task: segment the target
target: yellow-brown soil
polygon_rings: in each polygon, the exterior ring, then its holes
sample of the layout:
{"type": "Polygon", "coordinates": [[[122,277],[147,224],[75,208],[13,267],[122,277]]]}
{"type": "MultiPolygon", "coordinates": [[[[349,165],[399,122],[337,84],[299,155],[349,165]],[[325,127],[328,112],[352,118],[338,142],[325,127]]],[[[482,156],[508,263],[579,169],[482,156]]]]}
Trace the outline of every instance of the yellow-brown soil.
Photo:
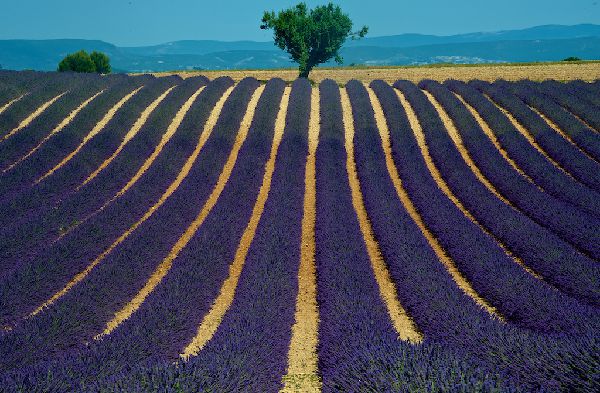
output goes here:
{"type": "Polygon", "coordinates": [[[298,292],[296,300],[295,317],[295,322],[292,328],[292,335],[288,352],[288,360],[287,373],[283,378],[284,392],[321,392],[321,383],[318,373],[318,357],[317,352],[319,315],[317,299],[315,253],[316,248],[315,239],[316,205],[316,157],[320,128],[320,113],[319,92],[318,88],[313,88],[311,94],[311,106],[308,135],[308,153],[305,170],[305,190],[303,207],[301,251],[298,274],[298,292]]]}
{"type": "Polygon", "coordinates": [[[196,334],[182,352],[180,356],[184,359],[197,355],[214,335],[227,311],[233,302],[238,283],[251,245],[263,212],[269,194],[279,146],[283,137],[286,116],[291,88],[287,87],[284,92],[276,120],[273,140],[269,158],[265,166],[265,171],[260,189],[249,221],[243,233],[234,258],[229,268],[229,275],[222,285],[219,294],[213,303],[208,313],[204,316],[196,334]]]}
{"type": "Polygon", "coordinates": [[[79,112],[83,109],[92,101],[106,90],[102,90],[89,98],[81,104],[75,109],[58,125],[47,135],[32,149],[9,166],[2,171],[5,172],[11,169],[16,165],[25,160],[34,153],[46,142],[53,136],[59,132],[65,127],[76,117],[79,112]]]}
{"type": "MultiPolygon", "coordinates": [[[[479,295],[458,269],[452,259],[447,255],[442,246],[437,239],[425,224],[420,214],[415,207],[403,186],[393,160],[392,155],[390,136],[387,124],[385,127],[380,127],[379,130],[386,158],[386,165],[390,176],[394,184],[397,193],[405,208],[413,220],[418,226],[440,261],[445,267],[459,288],[492,316],[501,320],[503,319],[495,308],[479,295]]],[[[458,206],[463,206],[461,211],[469,213],[460,202],[453,194],[437,170],[428,152],[423,132],[419,121],[412,107],[408,101],[400,91],[395,90],[398,97],[407,114],[411,128],[414,133],[428,168],[438,185],[447,196],[458,206]]],[[[467,217],[474,219],[470,212],[467,217]]]]}
{"type": "Polygon", "coordinates": [[[91,173],[81,185],[77,189],[93,180],[98,174],[110,164],[123,149],[128,142],[135,137],[147,121],[150,116],[158,106],[175,87],[173,86],[168,89],[154,101],[144,110],[131,128],[125,135],[122,141],[115,151],[95,170],[91,173]]]}
{"type": "Polygon", "coordinates": [[[346,162],[346,168],[352,196],[352,202],[360,227],[380,294],[386,306],[393,325],[400,339],[416,343],[421,342],[423,337],[408,314],[402,306],[398,298],[397,292],[373,232],[363,200],[358,176],[354,159],[354,128],[351,104],[346,89],[340,89],[343,114],[343,119],[345,134],[345,145],[347,157],[346,162]]]}
{"type": "Polygon", "coordinates": [[[84,138],[78,146],[54,167],[47,172],[35,181],[38,183],[55,172],[70,161],[87,143],[105,128],[108,123],[115,115],[120,108],[144,87],[143,86],[134,90],[121,99],[118,103],[113,106],[106,114],[92,129],[84,138]]]}
{"type": "MultiPolygon", "coordinates": [[[[219,100],[213,109],[205,125],[196,147],[180,171],[176,179],[171,183],[167,189],[155,204],[146,211],[144,215],[122,234],[105,250],[90,263],[85,269],[78,273],[60,290],[33,311],[28,317],[33,317],[55,302],[67,293],[76,285],[85,279],[94,268],[105,259],[107,255],[126,239],[141,225],[153,215],[166,201],[176,190],[186,177],[211,133],[219,117],[224,104],[234,88],[230,87],[219,100]]],[[[192,98],[180,109],[179,115],[183,116],[182,111],[188,111],[192,98]]],[[[181,121],[182,117],[173,121],[172,125],[177,125],[176,121],[181,121]]],[[[176,131],[173,128],[172,132],[176,131]]]]}
{"type": "MultiPolygon", "coordinates": [[[[265,87],[264,85],[258,88],[253,94],[248,106],[232,149],[221,173],[213,190],[204,204],[200,212],[179,238],[167,255],[150,276],[145,284],[131,300],[120,310],[116,312],[112,320],[108,322],[103,332],[97,335],[94,339],[99,339],[109,334],[134,313],[138,310],[147,297],[157,286],[171,269],[173,262],[179,254],[187,245],[197,231],[204,222],[212,209],[216,204],[221,194],[224,189],[236,163],[239,152],[248,134],[252,119],[259,99],[265,87]]],[[[191,164],[186,168],[188,173],[191,168],[191,164]]]]}

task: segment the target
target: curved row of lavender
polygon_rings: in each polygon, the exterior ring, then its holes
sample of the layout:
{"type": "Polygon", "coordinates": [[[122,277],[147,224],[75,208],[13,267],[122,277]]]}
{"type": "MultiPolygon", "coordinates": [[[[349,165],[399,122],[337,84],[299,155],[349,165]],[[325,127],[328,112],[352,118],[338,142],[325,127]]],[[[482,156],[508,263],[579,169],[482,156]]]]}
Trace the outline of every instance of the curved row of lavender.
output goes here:
{"type": "Polygon", "coordinates": [[[55,171],[52,176],[41,178],[31,186],[14,195],[4,199],[0,204],[0,225],[4,227],[13,221],[38,216],[79,185],[115,151],[120,144],[128,130],[132,127],[144,109],[153,101],[165,91],[179,82],[180,78],[159,78],[147,84],[125,103],[106,126],[96,136],[83,146],[75,156],[55,171]],[[3,217],[11,217],[5,221],[3,217]]]}
{"type": "MultiPolygon", "coordinates": [[[[83,102],[92,97],[101,91],[107,88],[110,82],[106,79],[99,76],[79,76],[68,79],[70,85],[64,86],[64,95],[55,102],[45,111],[26,127],[14,134],[3,142],[0,146],[0,168],[5,168],[10,166],[14,163],[23,155],[36,146],[46,135],[83,102]]],[[[12,99],[18,98],[21,94],[15,92],[9,96],[12,99]]],[[[20,104],[10,106],[16,109],[20,104]]],[[[4,104],[0,100],[0,107],[4,104]]],[[[6,93],[10,92],[7,88],[6,93]]],[[[11,110],[10,107],[6,110],[11,110]]]]}
{"type": "Polygon", "coordinates": [[[598,82],[592,84],[581,81],[573,81],[566,84],[551,80],[543,82],[535,88],[547,95],[573,113],[574,115],[579,117],[595,130],[600,132],[600,115],[597,109],[600,104],[600,100],[598,92],[598,82]],[[594,84],[596,89],[593,88],[594,84]]]}
{"type": "MultiPolygon", "coordinates": [[[[489,100],[479,91],[466,83],[453,80],[444,82],[445,87],[457,94],[476,110],[486,123],[492,125],[491,130],[502,149],[506,151],[508,156],[539,186],[547,193],[557,198],[561,199],[598,216],[600,212],[600,194],[579,182],[565,172],[558,169],[539,151],[526,140],[508,118],[489,100]]],[[[594,131],[588,130],[588,134],[594,131]]]]}
{"type": "Polygon", "coordinates": [[[150,156],[179,109],[200,87],[205,86],[206,82],[204,78],[189,78],[179,84],[161,103],[150,116],[147,121],[132,140],[128,143],[109,165],[92,180],[76,190],[65,190],[56,204],[48,203],[38,208],[35,215],[30,214],[0,231],[0,257],[7,263],[9,258],[13,262],[24,258],[55,239],[66,231],[86,220],[121,190],[140,168],[145,160],[150,156]]]}
{"type": "MultiPolygon", "coordinates": [[[[465,107],[452,93],[436,82],[430,81],[423,81],[418,85],[430,92],[445,110],[456,125],[461,138],[470,155],[483,175],[487,178],[498,192],[512,202],[515,207],[538,224],[558,234],[576,249],[597,259],[600,257],[600,234],[597,229],[600,225],[600,217],[581,210],[571,204],[546,194],[530,181],[513,169],[483,132],[481,128],[465,107]]],[[[444,138],[446,145],[451,144],[450,138],[444,138]]],[[[438,150],[447,151],[447,149],[435,149],[431,150],[435,154],[438,150]]],[[[448,136],[444,132],[441,137],[448,136]]],[[[458,158],[457,154],[453,155],[458,158]]]]}
{"type": "Polygon", "coordinates": [[[507,110],[521,123],[527,128],[536,142],[550,157],[571,174],[574,178],[596,191],[600,191],[600,176],[599,163],[593,159],[581,153],[579,149],[565,139],[554,130],[524,102],[518,99],[500,83],[492,83],[480,81],[472,81],[468,83],[484,93],[507,110]]]}
{"type": "MultiPolygon", "coordinates": [[[[204,125],[213,107],[224,92],[233,82],[227,77],[212,82],[198,98],[191,109],[192,113],[186,117],[174,137],[161,153],[155,162],[137,183],[122,196],[95,215],[60,239],[46,246],[42,245],[37,253],[28,258],[21,258],[15,261],[11,269],[1,279],[3,284],[0,288],[0,301],[2,305],[0,318],[2,324],[17,322],[69,282],[75,274],[81,271],[116,240],[125,231],[141,218],[150,207],[155,204],[177,176],[183,165],[197,144],[204,125]]],[[[236,99],[243,99],[246,95],[236,99]]]]}
{"type": "Polygon", "coordinates": [[[592,278],[600,274],[597,263],[583,255],[569,243],[583,245],[585,250],[597,251],[600,244],[600,222],[594,215],[582,213],[575,207],[545,194],[510,167],[462,104],[446,89],[434,82],[422,82],[422,86],[432,92],[456,124],[464,144],[479,169],[516,208],[512,208],[498,199],[477,180],[459,154],[432,108],[424,108],[423,116],[430,120],[424,130],[433,160],[439,169],[443,177],[468,210],[511,251],[535,271],[540,273],[547,281],[574,296],[593,305],[599,306],[600,284],[592,278]]]}
{"type": "MultiPolygon", "coordinates": [[[[597,79],[595,82],[589,83],[579,80],[573,81],[567,84],[569,89],[568,91],[576,97],[583,99],[589,104],[596,107],[600,106],[600,97],[598,97],[600,90],[600,84],[597,79]]],[[[588,114],[582,113],[580,115],[585,119],[588,114]]],[[[548,81],[543,83],[547,84],[552,81],[548,81]]]]}
{"type": "MultiPolygon", "coordinates": [[[[144,214],[174,179],[195,146],[212,107],[233,82],[229,78],[188,80],[117,76],[101,80],[53,80],[46,74],[9,77],[0,71],[0,106],[36,86],[70,87],[70,91],[21,132],[39,141],[64,115],[102,88],[107,89],[36,153],[0,177],[4,201],[29,201],[29,205],[4,203],[1,211],[20,213],[21,219],[8,219],[0,234],[0,324],[13,327],[0,333],[0,391],[279,391],[285,370],[295,308],[311,88],[307,80],[297,80],[292,87],[283,139],[279,148],[271,188],[233,300],[215,334],[198,356],[174,364],[217,297],[255,203],[273,139],[274,125],[285,83],[277,79],[268,81],[230,177],[213,210],[176,259],[170,271],[134,314],[111,334],[97,341],[92,338],[140,289],[203,206],[225,164],[257,80],[247,78],[235,86],[208,141],[187,176],[169,199],[65,296],[33,318],[22,319],[61,288],[144,214]],[[143,176],[126,193],[99,211],[142,165],[183,103],[205,83],[206,89],[197,97],[178,130],[143,176]],[[35,187],[30,184],[72,150],[109,108],[133,90],[144,85],[100,135],[62,169],[35,187]],[[110,154],[146,106],[171,86],[176,86],[115,160],[84,188],[74,188],[110,154]],[[59,230],[72,225],[73,229],[61,238],[59,230]]],[[[317,162],[316,256],[319,315],[319,371],[325,391],[594,391],[600,386],[599,369],[597,236],[598,194],[581,170],[597,163],[589,155],[596,133],[579,110],[593,108],[593,86],[570,83],[563,91],[581,92],[583,105],[577,106],[542,83],[423,82],[419,86],[400,80],[395,85],[416,112],[432,159],[444,181],[486,232],[462,213],[439,188],[430,173],[395,88],[379,80],[370,84],[383,110],[390,133],[393,161],[407,194],[425,224],[479,295],[495,308],[505,321],[491,317],[457,286],[400,200],[387,170],[382,142],[366,87],[356,80],[346,84],[354,122],[354,160],[367,213],[400,302],[425,340],[418,345],[399,340],[381,298],[352,203],[348,177],[339,86],[329,79],[320,85],[321,122],[317,162]],[[508,207],[479,182],[462,158],[421,87],[432,94],[452,119],[474,163],[513,207],[508,207]],[[538,142],[556,161],[570,153],[575,164],[558,169],[526,141],[491,100],[518,113],[517,120],[536,128],[538,142]],[[528,177],[515,172],[503,159],[455,93],[478,111],[502,146],[528,177]],[[549,135],[549,129],[529,105],[564,127],[577,124],[575,144],[549,135]],[[541,277],[534,277],[515,262],[500,243],[541,277]]],[[[43,103],[44,99],[9,107],[8,128],[43,103]]],[[[31,141],[9,145],[24,153],[35,144],[31,141]]],[[[0,142],[0,153],[11,151],[0,142]]]]}
{"type": "MultiPolygon", "coordinates": [[[[39,148],[37,152],[12,168],[7,164],[0,176],[0,201],[4,202],[13,198],[21,191],[31,186],[41,176],[60,162],[64,156],[77,147],[83,139],[114,105],[131,92],[149,82],[146,77],[140,78],[136,77],[118,82],[108,88],[106,92],[91,103],[59,133],[50,139],[39,148]]],[[[22,105],[20,101],[14,106],[15,110],[22,105]]],[[[23,98],[37,94],[35,90],[23,98]]],[[[33,112],[37,107],[28,112],[33,112]]],[[[54,104],[59,104],[59,101],[54,104]]]]}
{"type": "Polygon", "coordinates": [[[596,131],[600,129],[600,117],[591,105],[584,100],[574,99],[569,90],[565,91],[562,86],[546,85],[538,86],[534,83],[529,81],[522,81],[514,84],[507,83],[507,87],[516,94],[525,102],[529,105],[534,107],[557,125],[564,131],[569,138],[596,161],[600,161],[600,134],[591,132],[589,126],[595,127],[596,131]],[[578,119],[576,114],[588,113],[592,114],[585,120],[588,124],[585,124],[578,119]],[[563,104],[565,108],[561,107],[563,104]]]}

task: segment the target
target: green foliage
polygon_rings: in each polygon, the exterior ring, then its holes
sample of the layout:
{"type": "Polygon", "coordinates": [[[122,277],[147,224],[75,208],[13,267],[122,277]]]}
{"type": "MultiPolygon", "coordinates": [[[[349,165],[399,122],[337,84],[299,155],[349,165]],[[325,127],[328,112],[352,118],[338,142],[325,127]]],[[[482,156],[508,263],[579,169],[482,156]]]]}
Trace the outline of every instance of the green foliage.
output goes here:
{"type": "Polygon", "coordinates": [[[91,73],[96,72],[95,64],[94,63],[87,52],[83,50],[67,55],[59,64],[58,69],[61,72],[70,71],[86,73],[91,73]]]}
{"type": "Polygon", "coordinates": [[[572,62],[581,61],[581,59],[577,57],[571,56],[572,57],[568,57],[564,59],[563,60],[563,61],[568,62],[572,62]]]}
{"type": "Polygon", "coordinates": [[[93,51],[90,55],[91,60],[94,62],[97,73],[103,74],[107,74],[111,73],[111,67],[109,58],[106,54],[97,51],[93,51]]]}
{"type": "Polygon", "coordinates": [[[343,60],[339,52],[347,38],[356,39],[364,37],[368,31],[367,25],[357,32],[352,32],[352,22],[348,15],[342,12],[340,7],[331,3],[325,6],[318,6],[310,11],[305,3],[300,3],[294,7],[281,11],[277,14],[273,11],[264,13],[260,29],[273,29],[275,45],[288,52],[293,60],[299,64],[300,77],[307,77],[312,68],[333,58],[338,64],[342,64],[343,60]]]}
{"type": "Polygon", "coordinates": [[[96,72],[101,73],[110,73],[111,69],[108,56],[102,53],[94,51],[90,56],[84,49],[68,55],[59,63],[58,70],[60,72],[64,72],[68,71],[84,73],[92,73],[96,72]]]}

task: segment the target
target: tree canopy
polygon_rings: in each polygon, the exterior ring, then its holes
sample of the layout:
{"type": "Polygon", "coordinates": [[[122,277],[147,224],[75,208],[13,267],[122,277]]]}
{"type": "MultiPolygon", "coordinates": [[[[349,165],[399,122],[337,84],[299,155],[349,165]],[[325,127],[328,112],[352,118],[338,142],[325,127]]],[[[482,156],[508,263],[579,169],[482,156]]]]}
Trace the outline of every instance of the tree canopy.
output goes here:
{"type": "Polygon", "coordinates": [[[79,51],[68,55],[59,63],[58,70],[60,72],[70,71],[84,73],[93,73],[95,72],[105,74],[110,73],[111,71],[110,61],[107,55],[103,53],[95,51],[89,54],[84,50],[79,51]]]}
{"type": "Polygon", "coordinates": [[[111,67],[109,58],[106,54],[97,51],[93,51],[90,55],[91,59],[95,65],[96,73],[107,74],[111,73],[111,67]]]}
{"type": "Polygon", "coordinates": [[[289,53],[292,59],[299,64],[300,77],[307,77],[314,67],[333,58],[339,64],[344,63],[339,51],[347,38],[356,39],[364,37],[368,31],[368,27],[364,26],[358,31],[352,32],[353,24],[349,16],[342,11],[340,7],[331,3],[324,6],[318,6],[310,11],[305,3],[300,3],[294,7],[281,11],[277,14],[273,11],[265,11],[260,29],[273,29],[275,45],[289,53]]]}

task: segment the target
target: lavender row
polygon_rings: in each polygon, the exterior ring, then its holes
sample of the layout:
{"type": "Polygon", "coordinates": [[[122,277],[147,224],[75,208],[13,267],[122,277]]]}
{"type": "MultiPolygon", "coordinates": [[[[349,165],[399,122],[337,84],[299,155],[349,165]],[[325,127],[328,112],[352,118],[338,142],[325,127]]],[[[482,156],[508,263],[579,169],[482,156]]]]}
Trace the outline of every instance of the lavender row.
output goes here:
{"type": "Polygon", "coordinates": [[[426,344],[415,346],[398,339],[378,289],[351,199],[345,162],[344,134],[339,89],[332,80],[321,82],[321,132],[316,165],[317,169],[316,180],[317,202],[316,241],[317,286],[320,322],[319,327],[319,369],[322,376],[323,391],[388,391],[401,389],[426,390],[434,387],[451,390],[466,390],[473,389],[485,391],[506,387],[499,376],[482,370],[458,359],[450,350],[426,344]],[[462,380],[458,375],[466,376],[462,380]]]}
{"type": "Polygon", "coordinates": [[[27,92],[33,84],[38,83],[45,78],[47,78],[51,75],[54,76],[55,74],[33,71],[22,71],[0,70],[0,84],[5,87],[9,87],[13,88],[21,93],[27,92]]]}
{"type": "Polygon", "coordinates": [[[202,86],[206,84],[206,78],[189,78],[181,82],[164,100],[150,116],[138,133],[123,149],[108,166],[91,181],[77,191],[63,196],[58,204],[25,220],[19,222],[4,229],[0,233],[0,259],[4,259],[8,263],[15,263],[8,260],[17,261],[24,257],[24,252],[30,253],[42,246],[50,243],[69,227],[80,223],[102,206],[120,191],[141,166],[145,159],[149,157],[183,103],[202,86]]]}
{"type": "Polygon", "coordinates": [[[17,72],[0,70],[0,109],[11,101],[18,98],[23,95],[31,92],[36,84],[40,84],[44,77],[42,73],[27,71],[17,72]]]}
{"type": "MultiPolygon", "coordinates": [[[[597,161],[600,161],[600,135],[596,133],[590,132],[590,129],[569,112],[553,101],[553,98],[562,104],[562,97],[565,96],[571,99],[571,96],[561,90],[561,86],[550,86],[547,88],[540,88],[537,84],[527,81],[521,81],[517,83],[506,83],[503,85],[515,94],[531,107],[534,107],[559,127],[581,149],[597,161]]],[[[593,112],[598,111],[587,107],[587,111],[593,112]]]]}
{"type": "Polygon", "coordinates": [[[0,109],[12,101],[17,99],[25,94],[22,89],[9,85],[3,84],[5,83],[0,83],[0,109]]]}
{"type": "MultiPolygon", "coordinates": [[[[84,137],[96,124],[112,106],[133,90],[140,87],[139,83],[147,78],[128,78],[110,88],[79,113],[77,117],[59,133],[49,140],[35,153],[5,173],[0,173],[0,189],[5,191],[4,200],[10,200],[27,188],[38,178],[59,163],[63,157],[77,147],[84,137]]],[[[4,274],[13,266],[19,255],[12,255],[8,253],[3,253],[3,258],[0,258],[0,275],[4,274]]],[[[8,235],[11,227],[18,227],[15,219],[10,224],[0,229],[0,233],[8,235]]],[[[26,247],[20,249],[20,252],[34,252],[26,247]]],[[[26,225],[22,218],[18,225],[26,225]]],[[[12,246],[9,242],[0,246],[12,246]]],[[[13,204],[13,208],[19,207],[13,204]]]]}
{"type": "MultiPolygon", "coordinates": [[[[0,368],[8,369],[54,358],[83,347],[94,335],[101,332],[117,311],[135,296],[199,212],[214,187],[236,137],[247,103],[259,83],[253,79],[247,79],[238,84],[229,100],[211,137],[186,178],[164,205],[137,230],[106,257],[83,282],[75,287],[52,307],[37,317],[23,324],[18,331],[2,340],[0,368]]],[[[207,264],[195,264],[197,277],[193,277],[193,268],[178,277],[185,281],[174,286],[169,285],[170,278],[177,275],[178,267],[185,263],[187,255],[198,252],[192,241],[180,254],[168,276],[127,324],[137,326],[141,334],[130,340],[129,353],[131,357],[151,355],[146,351],[153,350],[170,358],[186,344],[179,342],[190,338],[190,330],[194,334],[197,324],[190,326],[192,319],[176,318],[179,313],[192,313],[201,311],[200,299],[196,298],[197,302],[185,302],[185,296],[201,296],[201,291],[192,289],[194,284],[209,286],[207,297],[201,297],[209,306],[219,289],[220,277],[213,277],[209,269],[218,267],[218,261],[212,253],[225,252],[226,235],[230,230],[235,233],[235,227],[229,227],[225,220],[222,236],[211,239],[211,250],[198,256],[207,257],[207,264]],[[143,318],[145,310],[157,319],[143,318]],[[166,295],[161,296],[164,288],[170,288],[166,295]],[[208,285],[211,280],[217,281],[217,285],[208,285]],[[153,327],[151,334],[144,329],[153,327]],[[146,308],[150,302],[155,308],[146,308]],[[142,323],[136,324],[139,317],[142,323]],[[179,335],[181,340],[174,340],[179,335]]],[[[228,223],[233,225],[235,219],[242,221],[240,233],[248,219],[242,213],[243,202],[239,201],[241,209],[227,209],[235,218],[228,223]]],[[[226,276],[229,258],[221,269],[226,276]]],[[[260,186],[260,176],[250,172],[250,177],[255,176],[260,186]]],[[[115,347],[123,350],[123,340],[115,347]]],[[[257,165],[257,171],[261,171],[263,166],[257,165]]],[[[201,237],[204,231],[200,231],[196,236],[201,237]]],[[[252,211],[252,200],[248,212],[252,211]]],[[[206,224],[212,224],[208,218],[206,224]]],[[[213,229],[213,225],[204,228],[213,229]]]]}
{"type": "Polygon", "coordinates": [[[560,136],[537,114],[518,98],[498,85],[480,81],[471,81],[469,84],[486,94],[493,100],[511,113],[528,131],[534,139],[547,154],[579,181],[596,191],[600,191],[600,164],[582,155],[578,149],[560,136]]]}
{"type": "MultiPolygon", "coordinates": [[[[70,160],[51,175],[16,194],[6,196],[0,204],[0,226],[4,227],[12,223],[19,225],[21,220],[26,220],[30,217],[35,217],[50,209],[59,200],[77,187],[117,149],[128,130],[132,127],[143,111],[154,100],[169,88],[179,83],[182,79],[178,78],[159,78],[147,85],[123,105],[107,125],[92,139],[70,160]]],[[[63,151],[61,156],[65,157],[71,152],[63,151]]]]}
{"type": "MultiPolygon", "coordinates": [[[[243,232],[250,219],[262,180],[274,133],[274,126],[285,84],[281,79],[272,79],[267,84],[258,102],[248,135],[241,148],[233,170],[221,195],[201,226],[175,260],[169,273],[142,306],[122,328],[114,333],[107,345],[120,353],[126,342],[136,341],[136,347],[123,354],[133,362],[139,361],[150,354],[165,360],[177,360],[180,352],[195,335],[198,327],[219,293],[220,287],[227,276],[243,232]]],[[[188,184],[180,188],[156,218],[156,230],[163,232],[171,206],[171,215],[185,211],[183,207],[191,200],[198,201],[191,206],[193,218],[198,215],[207,197],[212,190],[231,149],[231,144],[235,138],[239,127],[239,120],[222,134],[216,134],[213,143],[207,143],[197,166],[190,172],[188,184]],[[215,173],[208,176],[209,167],[215,173]]],[[[238,108],[244,114],[246,106],[241,104],[238,108]]],[[[147,258],[154,258],[155,252],[150,252],[147,258]]],[[[157,236],[158,232],[148,238],[150,241],[157,236]]],[[[148,236],[153,228],[147,227],[148,236]]]]}
{"type": "MultiPolygon", "coordinates": [[[[510,208],[497,199],[471,175],[472,183],[486,198],[467,198],[466,204],[473,202],[483,205],[485,200],[489,201],[481,212],[499,212],[492,217],[485,214],[493,229],[493,224],[497,224],[494,233],[505,234],[507,239],[512,238],[507,244],[516,251],[521,251],[526,255],[543,255],[544,264],[564,265],[565,259],[569,260],[569,267],[587,270],[587,266],[597,265],[594,261],[580,256],[575,250],[581,250],[595,258],[600,258],[600,219],[596,216],[580,211],[575,207],[543,192],[512,168],[496,148],[467,109],[452,93],[435,81],[422,81],[419,86],[429,91],[441,105],[453,121],[466,149],[481,172],[501,194],[517,207],[519,211],[510,208]],[[547,258],[550,250],[561,255],[554,258],[547,258]],[[496,217],[505,217],[504,226],[496,217]],[[555,233],[568,241],[573,247],[554,234],[555,233]]],[[[469,169],[447,133],[431,134],[433,159],[439,166],[448,168],[448,172],[456,172],[457,167],[465,171],[469,169]]],[[[582,270],[569,273],[560,268],[552,275],[578,277],[582,270]]],[[[577,281],[572,287],[586,291],[593,289],[577,281]]],[[[438,116],[430,128],[435,129],[443,125],[438,116]]],[[[473,192],[470,186],[464,197],[473,192]]],[[[432,115],[438,115],[433,110],[432,115]]],[[[600,288],[593,288],[594,292],[600,288]]]]}
{"type": "MultiPolygon", "coordinates": [[[[58,74],[51,77],[41,78],[30,84],[30,89],[24,97],[1,114],[0,115],[0,137],[6,136],[23,120],[33,113],[44,104],[59,95],[66,92],[82,83],[90,83],[90,80],[97,81],[102,77],[98,76],[80,76],[62,75],[58,74]]],[[[64,96],[55,101],[53,105],[58,104],[64,97],[64,96]]]]}
{"type": "MultiPolygon", "coordinates": [[[[347,86],[354,109],[359,113],[355,115],[357,167],[366,206],[376,237],[397,289],[399,298],[425,337],[425,344],[432,345],[436,343],[453,348],[466,358],[471,359],[492,372],[504,372],[519,385],[531,391],[542,388],[547,390],[572,389],[577,386],[592,386],[594,382],[580,374],[593,370],[597,362],[594,358],[595,327],[598,321],[589,324],[585,322],[579,326],[584,331],[573,336],[550,336],[504,324],[492,319],[458,288],[427,245],[401,204],[386,173],[383,153],[366,94],[358,82],[350,82],[347,86]]],[[[405,113],[392,88],[384,81],[374,81],[371,85],[381,104],[391,136],[394,161],[405,186],[427,180],[427,170],[405,113]]],[[[575,319],[570,319],[571,323],[582,323],[575,319]]]]}
{"type": "Polygon", "coordinates": [[[100,78],[75,85],[57,102],[51,106],[26,127],[11,137],[0,144],[0,168],[6,168],[32,149],[45,137],[77,108],[85,101],[89,99],[107,87],[106,81],[100,78]]]}
{"type": "MultiPolygon", "coordinates": [[[[12,130],[19,125],[20,122],[33,113],[44,104],[62,93],[66,93],[72,89],[87,83],[96,84],[101,83],[105,83],[109,85],[134,82],[140,85],[147,83],[155,78],[149,75],[131,77],[124,75],[115,76],[108,78],[97,75],[83,74],[68,74],[58,73],[59,74],[49,73],[41,77],[29,79],[25,78],[26,82],[20,88],[21,94],[26,93],[21,100],[17,102],[0,115],[0,135],[5,136],[12,130]]],[[[65,97],[62,96],[46,109],[46,110],[61,103],[65,97]]]]}
{"type": "MultiPolygon", "coordinates": [[[[418,150],[413,150],[411,158],[418,167],[408,173],[404,180],[408,193],[421,216],[459,270],[471,284],[475,291],[493,306],[509,321],[519,326],[543,332],[562,331],[572,331],[577,328],[572,321],[585,321],[593,315],[591,310],[544,284],[521,268],[496,242],[492,237],[485,233],[462,213],[446,195],[440,190],[421,160],[414,160],[418,150]]],[[[460,156],[451,155],[455,150],[434,108],[420,89],[409,81],[398,81],[393,85],[404,94],[418,116],[434,161],[448,185],[466,205],[467,209],[474,209],[482,201],[489,202],[488,209],[480,218],[490,217],[483,224],[491,228],[494,220],[508,226],[509,230],[528,223],[517,215],[509,215],[511,209],[492,196],[479,182],[460,156]],[[466,199],[462,193],[464,189],[470,191],[466,199]]],[[[597,302],[597,292],[589,291],[594,285],[593,278],[588,276],[586,289],[569,288],[588,301],[597,302]]],[[[576,256],[560,249],[563,259],[576,256]]],[[[541,256],[551,258],[552,253],[541,256]]],[[[550,246],[547,251],[555,252],[550,246]]],[[[586,283],[585,278],[581,278],[581,282],[586,283]]],[[[557,282],[563,277],[556,277],[557,282]]]]}
{"type": "Polygon", "coordinates": [[[463,82],[452,80],[443,83],[446,87],[463,98],[468,104],[472,106],[490,127],[502,148],[506,151],[509,157],[529,176],[548,193],[567,202],[596,215],[600,215],[600,194],[580,183],[556,168],[539,152],[528,142],[523,138],[515,127],[503,113],[479,91],[463,82]]]}
{"type": "MultiPolygon", "coordinates": [[[[203,91],[193,105],[173,138],[165,147],[154,163],[133,187],[99,213],[95,215],[46,249],[41,246],[38,253],[22,259],[2,280],[3,284],[0,288],[0,301],[1,306],[0,324],[15,322],[28,313],[62,287],[76,274],[81,271],[145,214],[148,209],[158,200],[178,174],[187,158],[197,145],[203,127],[218,100],[233,82],[230,78],[218,78],[203,91]]],[[[234,102],[242,101],[249,93],[245,91],[251,88],[245,83],[238,87],[239,92],[233,98],[234,102]]]]}
{"type": "MultiPolygon", "coordinates": [[[[387,170],[382,144],[367,91],[360,82],[351,81],[346,86],[353,107],[355,131],[355,155],[357,170],[366,209],[383,256],[389,268],[391,276],[396,285],[400,301],[427,339],[438,341],[452,341],[458,326],[467,334],[472,334],[482,329],[493,329],[500,324],[494,320],[458,287],[440,261],[399,198],[387,170]]],[[[419,156],[417,143],[409,138],[410,124],[391,87],[383,81],[374,81],[371,85],[382,106],[393,141],[395,161],[400,175],[404,180],[409,171],[424,170],[425,164],[419,156]],[[418,164],[408,165],[408,160],[422,161],[418,164]]]]}
{"type": "Polygon", "coordinates": [[[50,139],[35,153],[8,171],[0,173],[0,195],[7,198],[30,186],[35,180],[59,163],[66,154],[76,148],[82,140],[115,104],[128,94],[146,83],[146,78],[128,78],[121,83],[117,83],[92,102],[84,109],[59,133],[50,139]]]}
{"type": "MultiPolygon", "coordinates": [[[[93,347],[88,360],[78,359],[59,366],[62,373],[76,375],[75,384],[81,384],[81,376],[99,389],[113,383],[129,388],[136,383],[130,380],[129,364],[161,365],[163,361],[177,359],[179,353],[192,337],[215,297],[232,261],[243,230],[249,219],[262,178],[261,174],[268,156],[280,100],[285,84],[280,80],[270,80],[259,102],[255,117],[231,177],[217,204],[195,236],[177,259],[171,272],[137,313],[121,328],[93,347]],[[81,364],[92,364],[81,370],[81,364]],[[220,246],[218,251],[214,246],[217,241],[220,246]]],[[[277,163],[272,186],[281,185],[284,189],[272,188],[274,194],[270,194],[254,240],[248,253],[235,299],[215,335],[197,357],[192,358],[186,366],[191,374],[172,381],[189,390],[236,390],[243,388],[255,391],[277,391],[284,371],[290,332],[294,317],[294,285],[299,257],[303,186],[303,167],[306,154],[306,130],[288,129],[281,146],[291,155],[277,163]],[[290,195],[294,203],[290,212],[290,195]]],[[[305,80],[299,97],[293,97],[291,104],[303,106],[292,109],[292,116],[302,116],[300,122],[305,122],[309,102],[310,86],[305,80]]]]}
{"type": "Polygon", "coordinates": [[[566,86],[568,90],[574,93],[579,97],[585,100],[588,105],[590,105],[597,110],[597,107],[600,106],[600,91],[594,88],[594,83],[587,82],[582,80],[575,80],[567,83],[566,86]]]}
{"type": "MultiPolygon", "coordinates": [[[[586,95],[580,94],[581,90],[557,81],[545,81],[538,85],[540,90],[546,94],[554,98],[558,103],[566,108],[575,115],[582,119],[594,129],[600,132],[600,115],[597,108],[592,103],[588,103],[586,99],[580,99],[586,95]]],[[[598,92],[595,93],[596,101],[598,92]]]]}

